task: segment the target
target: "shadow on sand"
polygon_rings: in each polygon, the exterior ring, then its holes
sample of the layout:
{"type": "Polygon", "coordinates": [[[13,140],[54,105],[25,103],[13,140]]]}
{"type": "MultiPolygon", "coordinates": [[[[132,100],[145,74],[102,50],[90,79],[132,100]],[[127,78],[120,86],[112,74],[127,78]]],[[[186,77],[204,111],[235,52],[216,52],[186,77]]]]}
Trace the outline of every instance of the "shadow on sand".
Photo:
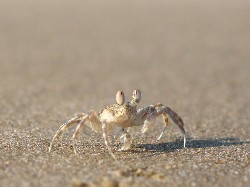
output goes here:
{"type": "MultiPolygon", "coordinates": [[[[250,142],[250,141],[240,141],[240,139],[238,138],[234,138],[231,137],[227,138],[221,138],[201,139],[195,139],[189,138],[187,139],[186,148],[199,148],[218,147],[227,146],[238,145],[249,144],[250,142]]],[[[135,147],[137,148],[141,148],[148,151],[159,152],[170,152],[174,151],[178,149],[183,149],[183,139],[177,139],[176,141],[160,143],[156,144],[142,144],[135,147]]]]}

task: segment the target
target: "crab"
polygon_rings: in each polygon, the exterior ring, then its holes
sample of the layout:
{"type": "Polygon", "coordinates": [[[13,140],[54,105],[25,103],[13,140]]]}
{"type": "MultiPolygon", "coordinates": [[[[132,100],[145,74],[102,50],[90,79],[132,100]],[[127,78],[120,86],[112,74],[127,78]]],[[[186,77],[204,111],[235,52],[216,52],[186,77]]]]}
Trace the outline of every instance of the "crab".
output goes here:
{"type": "Polygon", "coordinates": [[[141,91],[137,89],[133,91],[132,100],[129,102],[125,102],[125,96],[123,91],[118,91],[116,95],[116,104],[113,104],[106,107],[98,113],[93,110],[88,111],[90,112],[77,114],[73,117],[60,126],[60,127],[55,134],[50,144],[49,151],[50,152],[52,148],[54,140],[60,137],[60,136],[67,128],[76,123],[78,123],[76,127],[75,131],[72,137],[72,142],[74,153],[77,154],[76,148],[77,138],[79,134],[81,128],[85,125],[89,127],[94,131],[98,133],[102,133],[106,147],[114,159],[116,159],[113,150],[110,145],[108,133],[117,127],[121,130],[122,134],[121,139],[123,144],[119,151],[130,150],[132,143],[132,139],[129,133],[129,129],[137,126],[142,126],[141,133],[144,133],[155,124],[156,118],[162,115],[165,124],[164,128],[161,133],[157,140],[161,139],[162,136],[165,130],[168,125],[168,115],[178,127],[184,139],[184,149],[186,144],[186,139],[184,125],[183,121],[180,116],[169,107],[162,105],[164,104],[159,103],[138,109],[136,108],[141,100],[141,91]]]}

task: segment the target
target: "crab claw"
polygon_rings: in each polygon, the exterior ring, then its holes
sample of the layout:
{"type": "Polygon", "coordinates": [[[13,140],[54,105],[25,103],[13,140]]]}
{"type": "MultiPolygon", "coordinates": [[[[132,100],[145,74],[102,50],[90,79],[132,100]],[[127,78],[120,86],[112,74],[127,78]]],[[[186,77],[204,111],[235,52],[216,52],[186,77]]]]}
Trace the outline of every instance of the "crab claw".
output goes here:
{"type": "Polygon", "coordinates": [[[132,145],[131,135],[127,134],[123,134],[120,138],[120,139],[123,144],[123,146],[117,151],[125,151],[130,149],[132,145]]]}

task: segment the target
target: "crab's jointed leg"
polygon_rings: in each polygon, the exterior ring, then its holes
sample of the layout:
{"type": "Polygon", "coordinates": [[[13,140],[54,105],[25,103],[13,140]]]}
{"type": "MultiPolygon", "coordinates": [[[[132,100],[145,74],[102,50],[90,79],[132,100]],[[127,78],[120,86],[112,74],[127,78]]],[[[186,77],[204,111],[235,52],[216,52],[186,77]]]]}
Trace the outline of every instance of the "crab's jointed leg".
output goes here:
{"type": "Polygon", "coordinates": [[[141,120],[142,119],[144,121],[143,123],[143,127],[141,131],[141,133],[144,133],[155,124],[157,116],[157,112],[155,108],[153,107],[155,106],[148,106],[150,107],[145,107],[141,109],[139,109],[137,114],[141,120]]]}
{"type": "Polygon", "coordinates": [[[74,141],[72,141],[74,153],[77,154],[76,150],[76,146],[77,140],[76,139],[79,134],[81,128],[84,124],[85,121],[88,116],[85,116],[78,124],[73,135],[72,140],[74,141]]]}
{"type": "Polygon", "coordinates": [[[78,114],[74,117],[67,121],[62,125],[60,127],[57,131],[53,137],[53,138],[50,144],[49,151],[50,152],[52,148],[54,140],[57,138],[59,138],[62,133],[71,125],[72,125],[81,119],[85,114],[83,112],[82,114],[78,114]]]}
{"type": "Polygon", "coordinates": [[[161,138],[163,133],[168,125],[168,116],[171,118],[178,127],[180,130],[184,138],[184,148],[186,144],[186,139],[184,125],[183,121],[179,115],[170,108],[168,107],[166,107],[161,104],[156,104],[158,105],[152,105],[148,107],[143,108],[138,110],[138,116],[143,120],[144,120],[143,128],[142,128],[141,132],[144,133],[155,124],[156,118],[161,115],[163,115],[164,123],[165,121],[165,126],[161,134],[158,138],[159,139],[161,138]]]}
{"type": "Polygon", "coordinates": [[[170,108],[162,105],[163,104],[158,104],[158,106],[156,106],[157,112],[157,116],[162,115],[163,115],[164,121],[165,121],[165,125],[166,125],[161,134],[159,138],[157,139],[161,138],[162,135],[168,123],[168,120],[165,119],[167,119],[167,115],[170,116],[170,117],[178,127],[182,134],[184,138],[184,147],[185,149],[186,142],[186,138],[185,134],[184,123],[180,116],[170,108]]]}
{"type": "Polygon", "coordinates": [[[165,125],[163,130],[162,131],[160,135],[157,139],[158,140],[160,140],[163,134],[169,123],[168,122],[168,115],[164,113],[165,114],[162,114],[164,121],[165,125]]]}
{"type": "Polygon", "coordinates": [[[76,140],[80,132],[80,129],[84,126],[82,125],[86,125],[90,127],[93,131],[97,132],[100,129],[98,128],[100,124],[97,114],[93,111],[89,111],[86,115],[82,117],[81,121],[79,122],[76,128],[72,138],[73,142],[72,141],[73,145],[74,153],[77,154],[76,150],[76,146],[77,140],[76,140]]]}
{"type": "Polygon", "coordinates": [[[107,148],[109,152],[116,161],[117,161],[117,160],[109,144],[108,129],[107,123],[106,122],[102,122],[102,128],[104,141],[107,148]]]}

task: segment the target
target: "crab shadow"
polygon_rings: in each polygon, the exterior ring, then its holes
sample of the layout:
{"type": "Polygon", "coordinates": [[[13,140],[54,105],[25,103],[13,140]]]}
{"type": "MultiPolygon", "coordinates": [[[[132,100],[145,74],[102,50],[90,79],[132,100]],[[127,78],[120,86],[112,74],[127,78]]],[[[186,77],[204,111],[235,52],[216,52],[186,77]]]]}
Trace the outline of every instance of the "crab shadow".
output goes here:
{"type": "MultiPolygon", "coordinates": [[[[219,147],[224,147],[228,146],[237,145],[249,144],[250,142],[250,141],[242,141],[238,138],[235,138],[230,137],[226,138],[219,138],[199,139],[195,139],[189,138],[187,139],[186,148],[200,148],[219,147]]],[[[141,144],[136,146],[136,148],[143,149],[147,151],[156,152],[172,152],[178,149],[184,149],[183,144],[183,139],[177,139],[177,140],[170,142],[166,142],[155,144],[141,144]]]]}

